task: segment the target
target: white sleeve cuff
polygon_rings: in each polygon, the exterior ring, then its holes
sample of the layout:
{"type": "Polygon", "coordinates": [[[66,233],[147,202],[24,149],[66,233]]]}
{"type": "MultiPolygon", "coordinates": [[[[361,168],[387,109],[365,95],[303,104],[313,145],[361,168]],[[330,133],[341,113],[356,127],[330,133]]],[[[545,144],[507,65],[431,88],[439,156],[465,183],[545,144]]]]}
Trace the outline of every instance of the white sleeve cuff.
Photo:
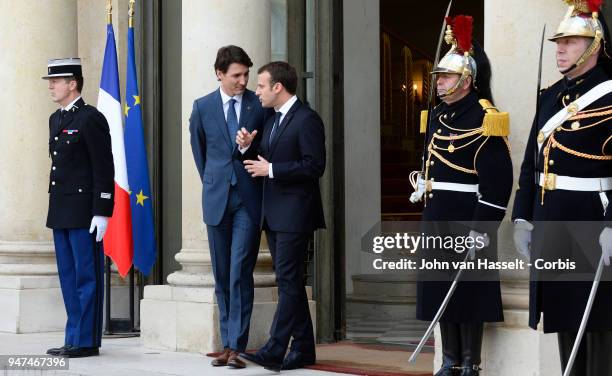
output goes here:
{"type": "Polygon", "coordinates": [[[241,154],[244,154],[250,147],[250,145],[248,146],[244,148],[243,148],[239,146],[238,149],[241,154]]]}
{"type": "Polygon", "coordinates": [[[268,169],[268,174],[269,178],[274,178],[273,173],[272,163],[270,163],[268,169]]]}
{"type": "Polygon", "coordinates": [[[493,204],[483,200],[479,200],[478,202],[485,205],[501,210],[506,211],[507,209],[508,208],[497,205],[493,204]]]}

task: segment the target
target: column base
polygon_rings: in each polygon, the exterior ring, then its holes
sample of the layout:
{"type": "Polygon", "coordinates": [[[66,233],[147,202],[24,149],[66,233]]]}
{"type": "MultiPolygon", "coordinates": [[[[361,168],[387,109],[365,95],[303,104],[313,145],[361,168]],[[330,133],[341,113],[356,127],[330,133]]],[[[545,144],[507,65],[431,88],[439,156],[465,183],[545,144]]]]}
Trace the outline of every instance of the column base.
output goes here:
{"type": "Polygon", "coordinates": [[[66,323],[66,314],[57,275],[49,276],[36,276],[0,275],[0,324],[0,332],[17,333],[31,333],[55,331],[63,331],[66,323]]]}
{"type": "MultiPolygon", "coordinates": [[[[148,348],[190,352],[205,353],[220,351],[222,347],[219,334],[219,313],[214,294],[214,287],[179,287],[167,285],[145,286],[144,298],[141,302],[141,335],[144,346],[148,348]]],[[[255,296],[249,338],[248,349],[258,349],[269,339],[269,331],[277,304],[278,296],[276,287],[255,288],[255,296]]],[[[314,301],[309,301],[310,309],[314,325],[316,308],[314,301]]]]}
{"type": "MultiPolygon", "coordinates": [[[[504,310],[505,322],[485,324],[482,352],[481,376],[510,376],[519,375],[542,376],[557,375],[561,374],[560,360],[558,351],[556,334],[544,334],[540,327],[536,332],[527,326],[529,314],[527,310],[517,309],[504,310]]],[[[439,328],[435,328],[435,346],[434,369],[439,370],[442,360],[442,352],[439,328]]]]}

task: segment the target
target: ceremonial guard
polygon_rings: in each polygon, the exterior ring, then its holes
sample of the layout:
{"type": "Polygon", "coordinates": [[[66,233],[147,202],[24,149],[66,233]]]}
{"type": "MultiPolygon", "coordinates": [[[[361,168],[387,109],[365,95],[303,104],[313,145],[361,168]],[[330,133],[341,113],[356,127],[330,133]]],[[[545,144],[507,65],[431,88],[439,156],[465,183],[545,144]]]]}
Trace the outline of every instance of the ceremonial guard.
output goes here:
{"type": "MultiPolygon", "coordinates": [[[[413,173],[415,191],[410,198],[413,203],[424,199],[423,222],[434,224],[437,233],[443,235],[469,235],[473,238],[485,239],[477,254],[490,258],[496,258],[496,230],[505,213],[512,187],[512,168],[507,137],[509,130],[509,118],[507,113],[501,113],[494,107],[490,89],[491,70],[487,56],[480,46],[472,42],[472,16],[458,16],[447,20],[446,42],[452,46],[449,52],[442,58],[433,71],[438,95],[442,102],[430,111],[421,114],[421,131],[426,133],[426,146],[423,171],[413,173]],[[451,229],[453,221],[467,222],[466,233],[454,233],[451,229]]],[[[499,282],[496,277],[485,281],[460,281],[440,321],[443,355],[443,365],[435,376],[477,376],[480,370],[483,323],[504,321],[499,282]]],[[[451,285],[450,280],[419,280],[417,287],[417,319],[432,321],[451,285]]],[[[436,250],[432,257],[454,257],[460,250],[436,250]]],[[[424,249],[420,252],[433,252],[424,249]]]]}
{"type": "Polygon", "coordinates": [[[83,85],[83,79],[80,58],[49,60],[48,74],[42,78],[48,80],[48,86],[52,100],[62,107],[49,117],[49,151],[52,163],[50,174],[47,227],[52,228],[61,288],[67,315],[64,346],[47,350],[47,354],[71,357],[81,357],[98,355],[101,344],[103,293],[103,254],[101,242],[114,207],[114,169],[109,126],[104,116],[95,108],[86,104],[80,95],[83,85]]]}
{"type": "MultiPolygon", "coordinates": [[[[532,260],[568,258],[583,266],[586,261],[595,266],[600,258],[608,266],[612,247],[611,211],[608,207],[612,186],[612,128],[611,124],[612,92],[612,61],[609,54],[609,33],[603,18],[598,16],[602,0],[572,1],[565,17],[550,40],[556,43],[557,67],[564,78],[539,93],[538,106],[524,155],[512,217],[515,224],[514,239],[518,251],[532,260]],[[589,221],[587,227],[579,224],[584,221],[589,221]]],[[[558,332],[558,345],[562,366],[566,368],[585,311],[593,280],[574,281],[551,280],[547,278],[535,278],[533,269],[530,287],[530,310],[529,325],[535,330],[543,314],[544,333],[558,332]]],[[[586,333],[579,348],[571,375],[581,376],[612,375],[612,357],[609,352],[612,345],[612,284],[603,281],[597,290],[586,326],[586,333]]]]}

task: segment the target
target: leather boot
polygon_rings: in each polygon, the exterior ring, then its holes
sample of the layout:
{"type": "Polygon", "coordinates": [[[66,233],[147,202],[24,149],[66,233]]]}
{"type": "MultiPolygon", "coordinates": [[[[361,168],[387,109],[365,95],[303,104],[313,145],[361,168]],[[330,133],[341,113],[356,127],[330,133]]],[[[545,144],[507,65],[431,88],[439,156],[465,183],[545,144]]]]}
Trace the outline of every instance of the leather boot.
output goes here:
{"type": "MultiPolygon", "coordinates": [[[[558,332],[558,346],[561,363],[561,371],[564,372],[569,360],[577,333],[575,332],[558,332]]],[[[585,337],[583,339],[574,362],[570,376],[586,376],[586,359],[585,337]]],[[[586,337],[589,333],[585,333],[586,337]]]]}
{"type": "Polygon", "coordinates": [[[441,369],[433,376],[459,376],[461,359],[461,353],[460,330],[459,324],[447,322],[439,322],[441,334],[443,355],[443,363],[441,369]]]}
{"type": "Polygon", "coordinates": [[[461,376],[477,376],[479,375],[481,359],[481,352],[483,332],[483,323],[460,323],[462,357],[462,369],[461,376]]]}
{"type": "Polygon", "coordinates": [[[587,339],[587,369],[586,376],[605,375],[612,375],[612,357],[609,350],[612,348],[612,331],[601,331],[599,332],[592,332],[586,333],[587,339]]]}

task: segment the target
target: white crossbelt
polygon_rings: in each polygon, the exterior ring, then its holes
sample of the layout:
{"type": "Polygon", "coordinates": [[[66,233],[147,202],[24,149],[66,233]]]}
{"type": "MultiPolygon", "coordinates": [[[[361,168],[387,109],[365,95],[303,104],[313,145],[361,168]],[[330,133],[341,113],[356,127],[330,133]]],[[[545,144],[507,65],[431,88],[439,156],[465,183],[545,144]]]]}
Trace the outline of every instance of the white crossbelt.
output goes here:
{"type": "Polygon", "coordinates": [[[438,190],[455,191],[459,192],[478,193],[478,184],[467,184],[455,183],[443,182],[429,181],[432,190],[438,190]]]}
{"type": "MultiPolygon", "coordinates": [[[[573,191],[577,191],[600,192],[612,190],[612,177],[594,178],[582,178],[566,176],[554,175],[554,189],[557,189],[573,191]]],[[[545,186],[544,181],[545,179],[544,174],[540,173],[539,178],[539,186],[545,186]]]]}
{"type": "MultiPolygon", "coordinates": [[[[612,80],[608,80],[597,85],[571,104],[559,111],[547,121],[540,131],[544,137],[542,141],[548,138],[553,131],[555,129],[566,121],[566,120],[575,115],[576,112],[580,111],[600,98],[609,93],[612,92],[612,80]]],[[[542,148],[543,143],[538,142],[538,151],[542,148]]]]}

